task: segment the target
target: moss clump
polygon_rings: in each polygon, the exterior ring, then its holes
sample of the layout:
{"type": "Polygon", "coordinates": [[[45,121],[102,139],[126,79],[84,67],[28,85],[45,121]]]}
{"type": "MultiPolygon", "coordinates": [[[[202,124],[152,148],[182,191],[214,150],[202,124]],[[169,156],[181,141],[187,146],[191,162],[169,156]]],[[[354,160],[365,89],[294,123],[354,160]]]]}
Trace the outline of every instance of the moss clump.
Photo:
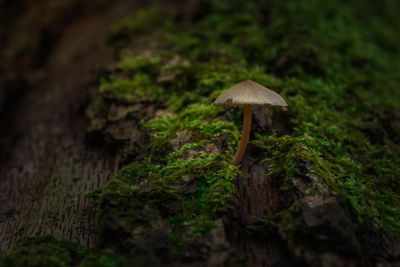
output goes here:
{"type": "Polygon", "coordinates": [[[126,57],[120,64],[119,68],[123,71],[123,75],[113,75],[106,79],[102,79],[100,83],[99,91],[104,97],[114,99],[124,99],[128,101],[135,97],[146,97],[150,99],[156,99],[163,93],[163,89],[158,85],[154,83],[156,66],[160,61],[158,57],[154,57],[147,59],[126,57]]]}
{"type": "Polygon", "coordinates": [[[168,28],[169,22],[171,18],[170,14],[162,8],[158,6],[154,6],[147,9],[143,9],[117,22],[110,27],[108,32],[107,41],[110,43],[114,43],[121,40],[128,39],[131,37],[132,33],[141,34],[152,32],[156,28],[160,29],[163,28],[168,28]]]}
{"type": "Polygon", "coordinates": [[[75,266],[83,257],[86,250],[84,247],[73,241],[59,239],[52,236],[41,236],[39,237],[29,238],[19,243],[11,253],[3,257],[0,261],[0,265],[5,267],[10,266],[30,266],[34,267],[45,266],[75,266]]]}
{"type": "Polygon", "coordinates": [[[98,252],[93,252],[86,256],[79,265],[81,267],[114,267],[127,266],[127,262],[128,262],[127,258],[125,256],[121,256],[110,250],[102,250],[98,252]]]}
{"type": "MultiPolygon", "coordinates": [[[[100,242],[102,246],[112,243],[119,242],[118,249],[125,250],[125,241],[117,241],[116,236],[132,236],[135,240],[139,238],[143,252],[149,249],[144,244],[157,237],[160,227],[168,233],[168,247],[173,256],[168,255],[175,260],[185,257],[181,249],[187,242],[195,242],[196,237],[203,236],[216,226],[214,220],[218,219],[228,209],[232,207],[236,190],[232,180],[242,175],[238,168],[229,164],[233,151],[233,146],[239,138],[239,131],[233,122],[221,121],[218,114],[221,109],[205,104],[190,104],[186,109],[178,105],[175,106],[176,114],[171,114],[142,123],[141,127],[150,131],[152,138],[148,146],[148,156],[141,160],[133,162],[119,171],[102,192],[97,191],[91,195],[99,197],[102,207],[102,211],[99,216],[100,242]],[[183,137],[184,132],[187,136],[183,137]]],[[[204,101],[210,96],[186,91],[182,94],[179,87],[172,95],[180,103],[185,102],[185,98],[197,97],[204,101]]],[[[160,74],[165,68],[163,64],[157,67],[160,74]]],[[[137,74],[137,69],[132,67],[128,70],[137,74]]],[[[161,101],[168,96],[158,97],[157,101],[161,101]]],[[[169,62],[165,58],[160,62],[169,62]]]]}
{"type": "Polygon", "coordinates": [[[145,124],[145,127],[150,130],[156,132],[156,136],[160,138],[168,138],[175,137],[177,133],[185,130],[190,131],[194,134],[193,139],[195,141],[204,141],[212,139],[215,134],[220,133],[229,133],[232,135],[233,141],[237,141],[239,137],[239,133],[236,125],[232,122],[222,121],[217,114],[220,110],[220,108],[204,104],[191,104],[184,110],[177,115],[170,115],[160,118],[151,120],[145,124]]]}
{"type": "Polygon", "coordinates": [[[50,267],[65,267],[69,266],[92,267],[112,267],[127,266],[127,257],[119,255],[112,251],[107,249],[101,250],[95,250],[91,251],[83,246],[74,241],[62,239],[49,235],[41,236],[29,238],[17,244],[16,248],[12,252],[0,259],[0,265],[5,267],[9,266],[16,267],[24,266],[35,267],[49,266],[50,267]]]}
{"type": "MultiPolygon", "coordinates": [[[[177,247],[182,245],[183,236],[202,235],[206,234],[214,225],[213,220],[218,219],[218,213],[231,206],[234,200],[235,187],[232,182],[240,173],[238,169],[228,163],[231,153],[226,154],[209,154],[202,151],[204,144],[194,143],[189,143],[182,146],[179,150],[173,151],[166,156],[167,161],[148,158],[131,164],[121,170],[108,184],[100,196],[104,208],[100,218],[100,234],[103,238],[107,238],[110,225],[122,222],[127,232],[137,233],[138,226],[145,226],[150,231],[155,230],[151,225],[156,220],[163,220],[169,223],[172,230],[171,237],[177,247]],[[190,230],[181,230],[186,227],[190,227],[190,230]],[[111,204],[112,212],[108,211],[111,204]]],[[[149,232],[145,231],[140,233],[148,236],[149,232]]]]}

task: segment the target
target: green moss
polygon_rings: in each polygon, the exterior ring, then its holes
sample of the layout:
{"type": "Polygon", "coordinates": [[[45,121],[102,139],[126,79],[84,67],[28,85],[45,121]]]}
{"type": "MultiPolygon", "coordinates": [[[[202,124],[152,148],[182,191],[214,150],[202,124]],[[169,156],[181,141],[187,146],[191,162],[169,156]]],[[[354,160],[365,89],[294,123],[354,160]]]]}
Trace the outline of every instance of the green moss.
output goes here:
{"type": "MultiPolygon", "coordinates": [[[[376,225],[399,237],[400,231],[399,191],[400,151],[394,144],[399,141],[398,132],[389,122],[391,111],[399,107],[400,62],[393,59],[400,55],[400,41],[395,11],[398,6],[394,1],[386,0],[379,8],[372,2],[358,0],[350,2],[338,1],[270,1],[266,4],[257,4],[251,1],[232,1],[228,4],[222,1],[203,1],[195,20],[189,28],[171,16],[167,16],[167,27],[151,28],[152,33],[163,32],[162,42],[165,48],[154,51],[152,57],[129,58],[123,57],[120,64],[122,74],[113,74],[99,87],[102,93],[128,95],[132,93],[151,96],[152,100],[172,107],[175,113],[141,124],[154,135],[149,146],[150,156],[121,170],[108,186],[104,194],[123,195],[124,202],[134,198],[137,203],[152,203],[155,210],[160,209],[151,198],[156,195],[140,193],[139,181],[147,181],[152,191],[176,194],[182,210],[163,219],[168,220],[174,230],[172,234],[178,245],[184,240],[179,231],[181,226],[194,224],[194,233],[207,233],[222,206],[230,206],[235,189],[231,181],[240,171],[228,163],[239,138],[240,112],[232,108],[228,111],[209,105],[223,90],[242,80],[252,79],[280,93],[289,103],[289,111],[286,118],[294,127],[285,135],[277,134],[270,136],[256,134],[253,142],[265,152],[255,161],[268,161],[270,174],[285,177],[286,181],[281,190],[290,190],[290,181],[295,175],[296,162],[303,160],[310,163],[309,170],[323,179],[326,188],[346,197],[357,212],[360,223],[366,218],[373,219],[376,225]],[[184,130],[192,132],[190,143],[173,152],[171,140],[184,130]],[[187,195],[180,195],[177,188],[183,177],[190,177],[196,180],[196,190],[187,195]],[[220,143],[223,133],[229,137],[220,154],[207,154],[202,151],[206,143],[220,143]],[[185,158],[187,151],[192,151],[192,158],[185,158]],[[166,51],[172,49],[174,56],[166,51]]],[[[125,19],[111,30],[111,35],[122,32],[126,39],[133,33],[144,36],[150,25],[158,24],[161,16],[147,16],[158,9],[149,9],[125,19]]],[[[296,203],[273,220],[266,219],[263,228],[268,229],[278,221],[291,232],[296,211],[296,203]]],[[[134,205],[123,208],[131,209],[139,207],[134,205]]],[[[314,188],[307,192],[313,194],[314,188]]]]}
{"type": "Polygon", "coordinates": [[[157,96],[161,95],[163,91],[162,88],[154,84],[150,75],[142,73],[137,73],[130,79],[126,78],[110,77],[110,80],[102,80],[99,89],[100,93],[107,97],[116,98],[125,98],[128,100],[133,97],[138,96],[143,97],[145,96],[151,99],[157,98],[157,96]]]}
{"type": "Polygon", "coordinates": [[[82,258],[86,249],[74,241],[65,240],[59,239],[53,236],[41,236],[39,237],[29,238],[19,243],[13,251],[0,260],[0,265],[5,267],[10,266],[33,266],[37,267],[42,266],[75,266],[82,258]]]}
{"type": "MultiPolygon", "coordinates": [[[[375,6],[371,3],[359,1],[344,5],[327,1],[310,1],[306,3],[293,1],[272,1],[269,5],[271,23],[264,32],[260,14],[263,10],[244,6],[244,13],[252,14],[253,22],[236,27],[202,27],[201,32],[196,29],[189,34],[199,36],[211,32],[225,41],[230,39],[234,43],[246,31],[251,41],[245,43],[241,53],[234,47],[231,51],[235,56],[243,55],[245,61],[267,66],[265,70],[276,74],[279,78],[274,80],[274,86],[281,89],[288,102],[290,109],[290,116],[295,126],[291,136],[271,137],[265,147],[267,153],[266,160],[272,163],[271,172],[283,174],[290,179],[296,159],[301,158],[312,161],[311,170],[323,178],[329,188],[347,197],[358,212],[361,220],[366,217],[374,219],[377,225],[386,229],[398,236],[400,228],[399,222],[399,194],[398,189],[399,161],[399,149],[386,146],[391,129],[383,127],[381,119],[386,117],[392,108],[399,108],[400,98],[395,81],[399,82],[399,63],[390,59],[399,56],[399,48],[386,49],[389,43],[400,43],[395,27],[389,27],[390,23],[387,19],[394,16],[393,11],[385,8],[394,4],[387,0],[383,6],[388,17],[372,20],[367,14],[375,14],[375,6]],[[367,163],[360,163],[354,159],[360,154],[367,159],[367,163]],[[385,42],[378,31],[385,28],[385,42]],[[253,57],[250,53],[255,53],[258,57],[253,57]],[[266,33],[269,38],[262,38],[266,33]]],[[[208,20],[213,21],[227,19],[223,14],[229,7],[225,6],[214,6],[216,14],[208,20]]],[[[241,21],[232,14],[232,19],[241,21]]],[[[229,20],[220,25],[230,24],[229,20]]],[[[270,86],[266,80],[265,85],[270,86]]]]}
{"type": "Polygon", "coordinates": [[[294,236],[296,233],[298,226],[296,220],[299,214],[299,210],[296,203],[293,203],[289,208],[277,213],[273,214],[268,214],[262,218],[253,221],[252,224],[248,225],[247,228],[257,234],[258,238],[262,238],[268,240],[272,235],[276,235],[277,229],[277,224],[287,231],[288,236],[288,240],[289,246],[294,240],[294,236]]]}
{"type": "Polygon", "coordinates": [[[156,73],[157,67],[161,62],[161,58],[156,56],[145,59],[147,58],[137,57],[124,57],[120,63],[119,66],[123,72],[128,73],[140,72],[145,73],[149,75],[155,75],[156,73]]]}
{"type": "MultiPolygon", "coordinates": [[[[186,160],[182,159],[183,151],[191,147],[201,147],[203,146],[191,144],[176,152],[172,152],[167,156],[168,160],[166,166],[160,162],[153,162],[150,165],[147,159],[140,163],[135,162],[124,168],[110,181],[105,189],[102,193],[102,198],[112,195],[114,201],[122,201],[126,202],[128,197],[132,199],[128,203],[139,201],[143,203],[154,203],[155,199],[145,197],[153,197],[160,201],[158,193],[165,192],[164,194],[168,192],[172,193],[176,191],[175,185],[179,184],[183,176],[188,176],[198,181],[198,185],[196,191],[184,198],[184,213],[191,217],[201,214],[211,214],[222,207],[229,207],[232,202],[232,197],[235,189],[231,182],[239,173],[237,167],[232,166],[228,163],[229,158],[224,155],[216,154],[207,154],[202,151],[196,152],[193,158],[186,160]],[[145,179],[148,184],[146,191],[141,191],[138,184],[145,179]]],[[[126,203],[124,209],[128,208],[126,203]]]]}
{"type": "Polygon", "coordinates": [[[107,38],[109,43],[119,39],[126,39],[130,38],[134,34],[142,34],[150,32],[157,28],[160,29],[168,26],[168,23],[171,16],[162,7],[154,6],[147,9],[143,9],[119,21],[112,25],[109,29],[107,38]]]}
{"type": "Polygon", "coordinates": [[[195,220],[191,222],[187,222],[182,225],[187,226],[192,227],[192,228],[189,233],[191,235],[197,235],[202,236],[206,234],[212,229],[216,227],[216,225],[213,221],[209,216],[200,216],[195,219],[195,220]]]}
{"type": "Polygon", "coordinates": [[[142,126],[153,132],[153,138],[149,145],[150,155],[143,160],[134,162],[119,171],[116,175],[108,184],[100,196],[100,201],[108,207],[108,203],[112,203],[112,213],[107,207],[107,212],[103,211],[100,216],[100,238],[108,233],[106,222],[122,223],[126,231],[137,234],[146,234],[150,232],[136,233],[136,225],[145,225],[151,231],[151,222],[158,218],[168,222],[172,230],[170,238],[173,242],[174,251],[179,254],[179,248],[193,236],[206,234],[214,225],[213,220],[218,219],[220,210],[232,207],[236,190],[232,180],[241,175],[237,167],[230,165],[233,147],[219,153],[210,154],[203,151],[208,139],[216,143],[221,142],[221,134],[227,134],[237,140],[239,133],[235,125],[215,119],[219,109],[208,105],[192,105],[178,114],[152,120],[142,126]],[[199,143],[186,143],[176,150],[172,149],[170,140],[176,137],[176,132],[185,130],[197,133],[191,138],[199,143]],[[150,206],[153,211],[151,216],[142,213],[146,205],[150,206]],[[190,226],[190,230],[183,230],[190,226]],[[162,156],[156,154],[162,152],[162,156]]]}
{"type": "Polygon", "coordinates": [[[110,250],[102,250],[98,252],[93,252],[86,256],[79,265],[81,267],[114,267],[127,266],[127,259],[125,256],[121,256],[110,250]]]}
{"type": "Polygon", "coordinates": [[[158,138],[158,137],[153,139],[153,140],[149,146],[150,151],[150,155],[149,156],[151,161],[154,161],[159,162],[164,164],[168,161],[167,157],[173,150],[170,141],[164,138],[158,138]]]}
{"type": "Polygon", "coordinates": [[[216,133],[228,133],[232,134],[233,140],[238,140],[239,136],[239,133],[234,123],[221,120],[217,115],[221,108],[205,104],[192,104],[177,115],[170,115],[160,118],[154,119],[146,123],[144,127],[152,131],[155,131],[158,137],[162,138],[175,137],[177,133],[186,130],[193,132],[193,140],[196,141],[211,139],[216,133]]]}

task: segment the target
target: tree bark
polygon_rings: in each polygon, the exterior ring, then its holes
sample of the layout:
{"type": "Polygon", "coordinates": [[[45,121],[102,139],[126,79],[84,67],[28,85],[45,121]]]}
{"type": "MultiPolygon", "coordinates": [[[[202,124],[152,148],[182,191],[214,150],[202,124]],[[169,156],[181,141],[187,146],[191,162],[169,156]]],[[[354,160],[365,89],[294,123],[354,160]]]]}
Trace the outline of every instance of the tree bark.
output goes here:
{"type": "Polygon", "coordinates": [[[17,18],[6,22],[7,27],[1,27],[1,33],[7,41],[1,44],[2,52],[0,84],[4,85],[2,122],[0,180],[0,255],[12,249],[16,243],[25,237],[38,235],[51,234],[68,239],[75,239],[87,246],[93,246],[96,238],[95,227],[96,207],[86,194],[92,190],[102,187],[116,171],[118,160],[112,153],[100,147],[90,147],[85,142],[85,121],[83,111],[87,100],[90,84],[94,77],[91,72],[102,67],[107,56],[101,50],[99,46],[107,28],[111,23],[132,11],[137,6],[136,1],[97,1],[91,4],[85,4],[81,1],[59,1],[55,4],[51,1],[27,3],[26,10],[18,8],[18,4],[4,4],[2,18],[17,18]],[[27,36],[29,42],[19,42],[23,36],[27,36]],[[22,50],[26,57],[21,59],[18,55],[22,50]],[[16,88],[20,94],[11,94],[16,88]]]}

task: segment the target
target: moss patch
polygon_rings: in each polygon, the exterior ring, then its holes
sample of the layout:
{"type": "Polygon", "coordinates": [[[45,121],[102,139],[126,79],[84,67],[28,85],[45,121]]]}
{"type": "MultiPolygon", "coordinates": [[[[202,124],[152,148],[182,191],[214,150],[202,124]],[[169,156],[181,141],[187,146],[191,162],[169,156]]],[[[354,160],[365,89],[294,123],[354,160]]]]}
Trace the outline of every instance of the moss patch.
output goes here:
{"type": "Polygon", "coordinates": [[[52,236],[40,236],[42,237],[29,238],[18,244],[14,250],[9,254],[5,256],[0,260],[1,266],[36,266],[34,267],[43,266],[74,266],[83,258],[86,248],[73,241],[59,239],[52,236]]]}
{"type": "Polygon", "coordinates": [[[79,265],[81,267],[93,267],[97,266],[102,267],[115,267],[126,266],[127,262],[127,258],[124,256],[119,255],[114,252],[110,250],[102,250],[100,251],[91,253],[86,256],[79,265]]]}
{"type": "MultiPolygon", "coordinates": [[[[253,143],[263,148],[264,154],[257,160],[270,162],[270,174],[283,175],[289,182],[299,159],[311,162],[309,167],[312,173],[321,177],[328,189],[347,198],[355,209],[360,223],[367,219],[398,237],[400,232],[399,189],[399,147],[394,144],[399,141],[396,128],[388,122],[392,109],[399,108],[400,98],[397,88],[400,64],[392,58],[399,57],[397,26],[391,26],[396,16],[393,12],[393,2],[387,1],[379,8],[384,9],[385,17],[376,15],[376,5],[362,1],[354,1],[350,3],[323,1],[310,1],[303,3],[292,1],[270,1],[267,5],[236,1],[228,4],[220,1],[203,1],[197,12],[197,20],[189,27],[179,24],[175,18],[166,15],[167,26],[158,31],[166,33],[162,40],[174,51],[172,55],[165,50],[158,50],[146,61],[140,60],[141,64],[127,64],[127,59],[123,57],[120,65],[126,65],[124,73],[133,74],[132,82],[140,78],[142,66],[151,66],[148,73],[154,77],[149,82],[158,89],[150,93],[155,101],[159,101],[173,107],[175,113],[141,124],[154,135],[150,146],[152,150],[150,160],[146,161],[150,168],[145,179],[156,182],[169,190],[186,175],[200,175],[197,187],[205,186],[205,190],[226,188],[227,192],[235,192],[229,181],[235,173],[226,169],[239,135],[240,111],[234,109],[224,110],[209,105],[221,91],[244,79],[252,79],[282,94],[290,106],[288,117],[294,126],[289,136],[255,134],[253,143]],[[228,142],[223,148],[220,155],[202,153],[199,149],[219,134],[229,134],[228,142]],[[176,151],[162,150],[177,134],[185,130],[192,132],[191,143],[176,151]],[[209,167],[214,172],[230,173],[229,179],[218,176],[209,182],[209,167]],[[194,159],[187,161],[180,159],[186,150],[194,152],[194,159]],[[215,169],[211,163],[218,159],[222,169],[215,169]],[[164,155],[162,160],[157,154],[164,155]]],[[[210,199],[199,191],[194,194],[196,202],[210,199]]],[[[191,204],[181,197],[184,212],[191,204]]],[[[140,21],[133,15],[130,20],[140,21]]]]}

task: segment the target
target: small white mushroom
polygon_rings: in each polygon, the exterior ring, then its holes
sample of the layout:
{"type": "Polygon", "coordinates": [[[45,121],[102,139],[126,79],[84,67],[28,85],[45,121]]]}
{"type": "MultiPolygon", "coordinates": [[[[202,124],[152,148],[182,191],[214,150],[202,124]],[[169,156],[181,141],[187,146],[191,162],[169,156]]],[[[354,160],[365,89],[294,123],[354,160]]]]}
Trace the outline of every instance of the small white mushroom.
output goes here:
{"type": "Polygon", "coordinates": [[[223,93],[215,100],[214,105],[221,106],[244,106],[242,136],[237,150],[231,164],[235,165],[239,165],[243,157],[249,138],[250,130],[251,126],[252,108],[253,105],[260,106],[276,106],[284,108],[288,105],[281,96],[275,92],[251,80],[246,80],[235,85],[223,93]]]}

